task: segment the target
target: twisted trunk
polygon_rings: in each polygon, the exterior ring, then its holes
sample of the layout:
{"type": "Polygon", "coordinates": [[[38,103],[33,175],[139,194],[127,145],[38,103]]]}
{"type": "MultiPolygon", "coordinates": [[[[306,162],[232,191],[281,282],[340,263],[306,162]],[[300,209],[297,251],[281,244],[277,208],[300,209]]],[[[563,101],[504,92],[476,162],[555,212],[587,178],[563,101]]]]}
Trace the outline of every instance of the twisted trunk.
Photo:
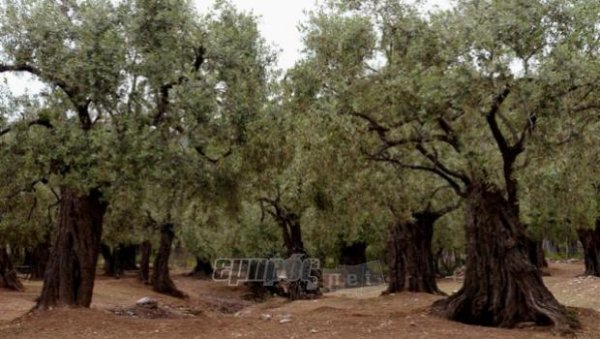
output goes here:
{"type": "Polygon", "coordinates": [[[141,282],[148,284],[150,280],[150,276],[149,274],[150,270],[149,266],[152,247],[151,242],[147,240],[141,243],[140,250],[140,256],[141,254],[139,273],[138,277],[141,282]]]}
{"type": "Polygon", "coordinates": [[[299,216],[293,213],[286,213],[278,219],[278,223],[282,229],[282,233],[288,257],[289,257],[295,254],[304,254],[306,253],[303,242],[301,229],[300,224],[299,216]]]}
{"type": "MultiPolygon", "coordinates": [[[[268,212],[274,219],[276,223],[280,226],[285,247],[288,257],[301,262],[306,262],[307,271],[301,272],[302,279],[296,280],[291,280],[286,282],[286,286],[280,286],[282,290],[287,291],[284,293],[289,298],[293,300],[298,299],[309,299],[321,294],[320,289],[322,282],[321,269],[313,267],[313,261],[310,261],[310,267],[307,260],[311,260],[308,256],[304,247],[299,215],[290,211],[279,203],[279,199],[274,200],[263,198],[260,203],[267,203],[272,208],[268,212]]],[[[299,272],[286,272],[293,275],[299,272]]],[[[260,288],[268,290],[265,285],[260,288]]]]}
{"type": "Polygon", "coordinates": [[[13,268],[12,261],[7,251],[6,247],[1,246],[0,249],[0,287],[12,290],[19,291],[23,291],[24,287],[18,277],[16,272],[13,268]]]}
{"type": "Polygon", "coordinates": [[[594,229],[577,229],[577,234],[581,243],[583,247],[584,253],[585,270],[584,274],[586,275],[600,277],[600,219],[597,219],[596,225],[594,229]]]}
{"type": "MultiPolygon", "coordinates": [[[[300,223],[300,218],[296,213],[283,212],[279,214],[278,223],[282,229],[284,242],[287,252],[289,258],[296,258],[301,261],[310,260],[303,243],[302,234],[300,223]]],[[[312,269],[308,272],[310,277],[316,277],[317,281],[306,281],[303,273],[303,279],[295,281],[290,281],[287,286],[288,296],[291,300],[306,299],[310,299],[320,295],[321,273],[320,269],[312,269]]]]}
{"type": "Polygon", "coordinates": [[[185,294],[180,289],[179,291],[170,277],[169,268],[169,259],[175,234],[173,229],[175,225],[168,223],[165,224],[161,225],[161,235],[159,247],[154,263],[152,278],[152,283],[154,291],[161,293],[170,295],[179,298],[184,298],[185,294]]]}
{"type": "Polygon", "coordinates": [[[388,233],[389,275],[389,280],[387,293],[393,293],[405,291],[435,294],[443,294],[437,286],[434,259],[431,250],[434,223],[441,216],[438,214],[427,212],[413,214],[413,221],[397,223],[390,228],[388,233]]]}
{"type": "Polygon", "coordinates": [[[56,236],[54,242],[50,259],[45,274],[42,292],[37,304],[37,309],[47,309],[52,307],[61,306],[89,307],[91,303],[98,255],[102,230],[102,222],[107,206],[98,190],[92,190],[85,195],[68,188],[62,188],[56,236]]]}
{"type": "Polygon", "coordinates": [[[534,322],[541,325],[554,324],[558,330],[569,331],[578,325],[577,320],[569,316],[567,309],[558,302],[544,284],[539,271],[531,262],[527,254],[525,228],[520,222],[514,208],[495,187],[488,186],[482,183],[474,182],[468,187],[466,196],[468,205],[466,225],[467,247],[467,261],[464,284],[460,291],[448,298],[434,303],[434,311],[447,318],[470,324],[501,327],[512,327],[523,322],[534,322]]]}

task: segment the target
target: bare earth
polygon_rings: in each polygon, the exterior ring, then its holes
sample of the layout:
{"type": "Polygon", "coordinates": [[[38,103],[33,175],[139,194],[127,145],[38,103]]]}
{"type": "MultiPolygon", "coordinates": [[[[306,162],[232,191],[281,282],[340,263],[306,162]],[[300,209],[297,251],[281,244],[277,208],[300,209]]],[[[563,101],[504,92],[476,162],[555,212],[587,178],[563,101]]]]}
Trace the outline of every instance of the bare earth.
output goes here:
{"type": "MultiPolygon", "coordinates": [[[[176,275],[175,280],[177,285],[190,296],[188,300],[179,300],[154,293],[131,277],[118,280],[102,277],[97,279],[93,306],[90,310],[64,309],[28,315],[41,288],[41,282],[26,282],[27,291],[23,293],[0,291],[0,338],[253,338],[457,338],[549,338],[557,335],[547,328],[533,328],[510,330],[470,326],[444,320],[429,314],[429,305],[439,297],[422,294],[405,293],[381,297],[382,288],[337,291],[317,300],[289,302],[278,297],[259,304],[242,299],[244,292],[241,288],[230,288],[214,282],[176,275]],[[134,309],[135,302],[146,295],[157,299],[167,315],[156,319],[149,319],[130,311],[134,309]]],[[[553,263],[549,271],[553,275],[545,278],[546,283],[560,301],[568,306],[576,307],[584,328],[577,334],[577,338],[600,338],[600,279],[577,277],[583,270],[582,263],[553,263]]],[[[460,288],[460,282],[444,278],[439,286],[449,294],[460,288]]]]}

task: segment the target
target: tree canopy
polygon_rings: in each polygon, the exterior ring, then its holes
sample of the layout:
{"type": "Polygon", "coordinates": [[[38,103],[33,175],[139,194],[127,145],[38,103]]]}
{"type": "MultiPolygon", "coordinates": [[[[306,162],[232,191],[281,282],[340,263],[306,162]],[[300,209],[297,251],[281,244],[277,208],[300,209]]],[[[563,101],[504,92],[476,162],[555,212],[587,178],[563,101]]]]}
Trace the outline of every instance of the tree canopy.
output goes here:
{"type": "Polygon", "coordinates": [[[474,324],[507,327],[529,321],[568,329],[578,326],[543,284],[540,270],[530,257],[545,240],[559,241],[577,235],[587,251],[595,246],[586,232],[600,227],[599,182],[595,175],[600,81],[600,2],[589,0],[458,0],[451,10],[424,13],[420,5],[394,0],[326,0],[300,26],[305,50],[295,66],[284,72],[275,68],[276,53],[260,34],[255,14],[240,11],[227,1],[220,1],[207,13],[197,13],[192,1],[106,0],[82,1],[21,0],[0,2],[0,73],[27,74],[43,84],[40,92],[15,96],[4,88],[0,92],[0,247],[53,247],[38,309],[61,305],[90,306],[99,246],[155,245],[154,289],[181,297],[168,277],[169,254],[175,237],[200,261],[229,256],[273,257],[298,254],[323,258],[328,265],[338,264],[349,249],[363,248],[357,256],[385,260],[390,268],[390,291],[440,292],[434,284],[442,251],[463,252],[466,259],[465,285],[458,293],[433,305],[436,312],[448,318],[474,324]]]}

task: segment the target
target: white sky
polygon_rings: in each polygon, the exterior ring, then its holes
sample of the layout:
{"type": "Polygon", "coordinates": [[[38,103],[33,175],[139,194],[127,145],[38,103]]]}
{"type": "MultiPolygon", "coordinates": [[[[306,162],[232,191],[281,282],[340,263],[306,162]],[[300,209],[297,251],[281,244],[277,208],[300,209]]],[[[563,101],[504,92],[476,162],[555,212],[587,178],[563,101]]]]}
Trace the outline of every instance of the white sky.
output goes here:
{"type": "MultiPolygon", "coordinates": [[[[298,24],[306,18],[305,11],[315,10],[315,0],[229,0],[240,9],[250,11],[260,16],[259,28],[267,41],[280,49],[279,58],[279,66],[284,69],[290,68],[300,56],[300,51],[302,47],[300,34],[298,30],[298,24]]],[[[27,76],[0,76],[0,83],[6,81],[9,89],[15,94],[22,94],[26,91],[34,92],[39,91],[40,85],[27,76]]],[[[426,4],[426,9],[449,8],[451,0],[423,0],[426,4]]],[[[213,4],[215,0],[195,0],[199,10],[203,12],[213,4]]]]}
{"type": "MultiPolygon", "coordinates": [[[[279,66],[284,69],[290,68],[300,56],[300,51],[302,47],[300,34],[297,28],[298,24],[306,18],[304,12],[309,11],[316,8],[315,4],[315,0],[230,0],[238,8],[244,10],[251,11],[260,16],[259,28],[266,40],[281,49],[279,57],[279,66]]],[[[423,0],[427,9],[443,8],[441,9],[449,8],[451,0],[423,0]]],[[[212,6],[215,0],[195,0],[197,6],[200,11],[204,11],[212,6]]]]}

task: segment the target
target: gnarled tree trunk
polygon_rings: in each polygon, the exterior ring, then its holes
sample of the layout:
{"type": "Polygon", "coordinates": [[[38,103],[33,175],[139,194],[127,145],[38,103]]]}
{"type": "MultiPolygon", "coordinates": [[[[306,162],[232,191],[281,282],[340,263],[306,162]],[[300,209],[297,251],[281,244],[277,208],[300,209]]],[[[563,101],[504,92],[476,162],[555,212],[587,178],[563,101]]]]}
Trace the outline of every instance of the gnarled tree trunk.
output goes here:
{"type": "Polygon", "coordinates": [[[140,256],[141,254],[139,273],[138,277],[140,281],[146,284],[150,283],[150,270],[149,266],[152,247],[152,245],[150,241],[147,240],[141,243],[140,250],[140,256]]]}
{"type": "Polygon", "coordinates": [[[173,239],[175,235],[173,230],[174,226],[173,224],[167,223],[162,225],[160,230],[161,234],[159,248],[154,262],[152,278],[152,284],[154,291],[180,298],[184,298],[186,296],[182,291],[178,290],[174,283],[170,277],[169,268],[169,259],[171,252],[173,239]]]}
{"type": "Polygon", "coordinates": [[[577,326],[577,321],[568,315],[567,309],[558,302],[543,283],[540,273],[528,258],[526,244],[525,229],[505,197],[494,187],[479,183],[472,183],[468,188],[466,194],[468,204],[466,224],[467,248],[467,261],[464,284],[460,291],[446,299],[438,301],[434,304],[434,311],[450,319],[470,324],[501,327],[512,327],[523,322],[534,322],[541,325],[554,324],[557,329],[568,331],[577,326]]]}
{"type": "Polygon", "coordinates": [[[291,256],[295,254],[304,254],[306,253],[303,242],[299,216],[294,213],[283,213],[277,220],[281,228],[285,247],[287,251],[287,255],[291,256]]]}
{"type": "MultiPolygon", "coordinates": [[[[300,216],[281,205],[279,198],[274,200],[264,198],[260,201],[269,205],[272,208],[268,212],[280,227],[282,231],[282,235],[288,258],[293,258],[300,261],[311,260],[308,256],[304,247],[300,222],[300,216]]],[[[322,274],[320,268],[316,269],[310,264],[310,271],[301,273],[305,279],[287,282],[287,288],[282,287],[283,290],[287,290],[287,297],[293,300],[298,299],[309,299],[321,295],[322,274]]]]}
{"type": "Polygon", "coordinates": [[[596,227],[593,229],[585,229],[583,228],[577,229],[577,234],[581,243],[583,247],[584,253],[585,270],[584,274],[586,275],[600,277],[600,218],[596,223],[596,227]]]}
{"type": "Polygon", "coordinates": [[[61,199],[58,219],[57,232],[52,251],[51,257],[45,274],[42,292],[37,304],[37,309],[45,309],[57,306],[66,306],[89,307],[91,303],[99,249],[102,232],[102,224],[107,205],[102,198],[102,194],[97,190],[92,190],[85,195],[68,188],[62,188],[61,193],[61,199]]]}
{"type": "Polygon", "coordinates": [[[393,293],[405,291],[435,294],[443,294],[437,286],[434,259],[431,250],[433,235],[433,227],[435,222],[441,215],[429,212],[422,212],[413,214],[413,221],[396,223],[389,229],[388,238],[388,250],[390,270],[387,293],[393,293]]]}
{"type": "MultiPolygon", "coordinates": [[[[302,261],[310,260],[304,247],[299,216],[297,214],[288,212],[282,209],[279,213],[277,220],[282,230],[284,242],[287,252],[289,258],[294,257],[302,261]]],[[[311,269],[309,273],[310,277],[316,277],[318,281],[309,282],[303,279],[295,281],[290,281],[288,285],[288,296],[291,300],[306,299],[310,299],[320,295],[320,286],[322,277],[321,270],[311,269]]]]}
{"type": "Polygon", "coordinates": [[[12,261],[5,247],[1,246],[0,249],[0,287],[12,290],[19,291],[23,291],[24,287],[18,277],[16,272],[13,268],[12,261]]]}

